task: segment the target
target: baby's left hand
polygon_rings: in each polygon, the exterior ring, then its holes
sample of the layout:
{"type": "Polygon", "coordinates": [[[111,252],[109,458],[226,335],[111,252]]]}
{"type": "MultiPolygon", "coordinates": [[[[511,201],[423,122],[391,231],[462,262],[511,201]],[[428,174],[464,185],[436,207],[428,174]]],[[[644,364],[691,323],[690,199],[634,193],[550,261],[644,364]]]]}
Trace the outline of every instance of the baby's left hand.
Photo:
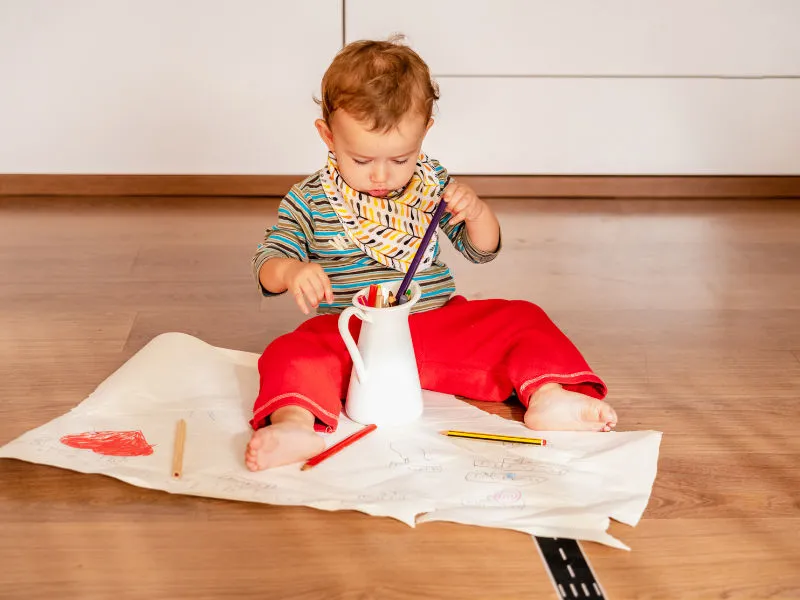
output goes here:
{"type": "Polygon", "coordinates": [[[446,212],[453,214],[450,224],[456,224],[462,221],[473,221],[479,218],[482,214],[485,207],[484,202],[480,199],[472,188],[465,184],[453,181],[444,189],[443,198],[447,203],[446,212]]]}

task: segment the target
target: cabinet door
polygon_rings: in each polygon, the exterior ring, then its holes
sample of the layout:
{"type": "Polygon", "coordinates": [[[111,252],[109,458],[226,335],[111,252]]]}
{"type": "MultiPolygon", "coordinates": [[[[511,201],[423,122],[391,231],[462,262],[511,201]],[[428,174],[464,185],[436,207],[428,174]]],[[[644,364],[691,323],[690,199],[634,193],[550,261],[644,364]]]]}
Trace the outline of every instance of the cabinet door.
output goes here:
{"type": "Polygon", "coordinates": [[[800,2],[791,0],[504,0],[500,2],[444,0],[432,4],[419,0],[391,3],[346,0],[346,39],[383,38],[394,32],[406,33],[409,43],[426,59],[443,92],[436,124],[425,147],[456,172],[502,174],[800,174],[800,34],[800,2]]]}
{"type": "Polygon", "coordinates": [[[449,78],[440,81],[442,100],[424,148],[455,173],[488,174],[686,174],[691,175],[748,174],[800,175],[800,79],[744,80],[706,79],[577,79],[501,78],[497,79],[449,78]]]}
{"type": "Polygon", "coordinates": [[[486,0],[406,0],[392,3],[367,0],[347,0],[346,27],[347,39],[384,38],[392,32],[402,32],[427,61],[436,75],[472,76],[483,75],[542,76],[800,76],[800,2],[796,0],[486,0]]]}
{"type": "Polygon", "coordinates": [[[319,111],[313,100],[325,69],[341,45],[341,1],[221,0],[6,0],[0,3],[0,172],[35,173],[159,173],[300,174],[310,172],[324,163],[324,148],[312,124],[319,111]]]}

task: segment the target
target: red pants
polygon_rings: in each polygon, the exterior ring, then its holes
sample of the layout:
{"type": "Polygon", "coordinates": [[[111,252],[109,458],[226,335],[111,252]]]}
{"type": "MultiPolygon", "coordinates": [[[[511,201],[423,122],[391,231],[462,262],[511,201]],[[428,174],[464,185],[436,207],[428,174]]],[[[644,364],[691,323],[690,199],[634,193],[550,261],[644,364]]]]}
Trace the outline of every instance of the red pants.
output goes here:
{"type": "MultiPolygon", "coordinates": [[[[590,368],[578,350],[537,305],[523,301],[493,300],[468,300],[457,295],[441,308],[409,315],[409,325],[423,389],[488,401],[505,401],[515,392],[526,408],[530,394],[543,384],[551,382],[562,384],[565,388],[601,399],[608,393],[605,384],[590,368]]],[[[265,426],[276,409],[290,405],[304,407],[316,416],[316,430],[331,432],[337,428],[339,414],[348,388],[352,362],[338,329],[338,315],[321,315],[306,321],[293,332],[279,337],[268,346],[259,360],[260,389],[250,424],[255,429],[265,426]]],[[[356,340],[361,322],[353,317],[350,328],[356,340]]]]}

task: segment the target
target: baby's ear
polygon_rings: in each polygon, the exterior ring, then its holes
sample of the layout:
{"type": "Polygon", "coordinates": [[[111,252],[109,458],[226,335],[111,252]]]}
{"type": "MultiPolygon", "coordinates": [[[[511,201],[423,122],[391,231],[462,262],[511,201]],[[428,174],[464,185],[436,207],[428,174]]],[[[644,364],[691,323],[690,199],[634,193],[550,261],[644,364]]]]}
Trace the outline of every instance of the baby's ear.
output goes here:
{"type": "Polygon", "coordinates": [[[334,152],[333,143],[333,137],[332,132],[325,120],[321,119],[317,119],[315,122],[315,126],[321,138],[326,145],[330,151],[334,152]]]}
{"type": "Polygon", "coordinates": [[[434,123],[434,119],[432,118],[430,118],[427,124],[426,129],[426,133],[432,127],[434,123]]]}

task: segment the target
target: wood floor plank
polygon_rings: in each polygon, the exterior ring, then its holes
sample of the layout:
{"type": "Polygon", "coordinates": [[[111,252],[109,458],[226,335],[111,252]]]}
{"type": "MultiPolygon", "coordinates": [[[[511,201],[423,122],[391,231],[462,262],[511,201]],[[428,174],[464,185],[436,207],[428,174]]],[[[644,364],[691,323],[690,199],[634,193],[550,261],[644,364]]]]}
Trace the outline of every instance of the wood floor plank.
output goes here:
{"type": "MultiPolygon", "coordinates": [[[[504,251],[491,265],[468,265],[445,243],[442,253],[456,275],[459,292],[470,297],[519,297],[539,303],[571,338],[607,384],[623,430],[656,430],[664,432],[656,482],[642,522],[635,529],[613,522],[610,532],[634,548],[630,553],[593,544],[583,545],[610,598],[795,598],[800,596],[800,437],[796,435],[800,397],[800,201],[538,200],[490,200],[503,224],[504,251]]],[[[330,512],[172,495],[131,486],[114,479],[3,459],[0,468],[0,594],[11,599],[204,598],[510,598],[556,597],[529,535],[439,522],[409,527],[354,512],[330,512]]],[[[305,319],[287,297],[261,299],[250,272],[250,258],[265,229],[275,222],[276,198],[50,198],[0,198],[0,445],[68,411],[152,338],[167,331],[183,331],[215,345],[255,352],[305,319]]],[[[469,401],[480,408],[519,421],[524,411],[517,401],[497,404],[469,401]]]]}
{"type": "Polygon", "coordinates": [[[26,598],[44,598],[60,589],[69,597],[105,599],[134,589],[140,598],[217,598],[221,597],[306,599],[371,597],[409,600],[423,597],[484,599],[488,590],[496,598],[531,597],[552,593],[541,565],[530,560],[534,550],[531,538],[503,532],[433,523],[413,530],[399,523],[353,514],[341,514],[333,521],[310,509],[277,510],[268,506],[247,519],[198,523],[179,519],[152,522],[145,528],[124,519],[116,522],[12,524],[7,527],[8,534],[19,540],[18,552],[0,551],[9,587],[27,592],[26,598]],[[336,547],[318,543],[321,536],[336,539],[336,547]],[[45,573],[41,565],[52,561],[57,567],[45,573]],[[209,575],[198,585],[197,576],[203,572],[209,575]],[[287,585],[275,586],[275,582],[284,580],[287,585]],[[35,540],[47,540],[46,547],[35,540]],[[242,527],[250,531],[242,536],[242,527]]]}
{"type": "Polygon", "coordinates": [[[549,312],[554,321],[574,339],[580,348],[605,348],[612,344],[625,348],[659,347],[672,348],[745,348],[749,351],[762,350],[792,350],[800,347],[800,310],[790,309],[749,310],[745,309],[713,309],[681,310],[677,309],[583,310],[570,310],[555,308],[549,312]],[[797,328],[790,325],[797,322],[797,328]]]}
{"type": "Polygon", "coordinates": [[[759,599],[764,598],[794,598],[800,594],[800,579],[798,575],[796,557],[800,551],[800,518],[753,517],[738,515],[730,518],[708,519],[678,517],[666,520],[649,520],[623,534],[624,525],[612,526],[612,533],[623,535],[645,551],[620,554],[596,545],[588,545],[584,547],[595,570],[602,574],[602,583],[610,598],[661,600],[680,598],[703,600],[709,598],[759,599]]]}

